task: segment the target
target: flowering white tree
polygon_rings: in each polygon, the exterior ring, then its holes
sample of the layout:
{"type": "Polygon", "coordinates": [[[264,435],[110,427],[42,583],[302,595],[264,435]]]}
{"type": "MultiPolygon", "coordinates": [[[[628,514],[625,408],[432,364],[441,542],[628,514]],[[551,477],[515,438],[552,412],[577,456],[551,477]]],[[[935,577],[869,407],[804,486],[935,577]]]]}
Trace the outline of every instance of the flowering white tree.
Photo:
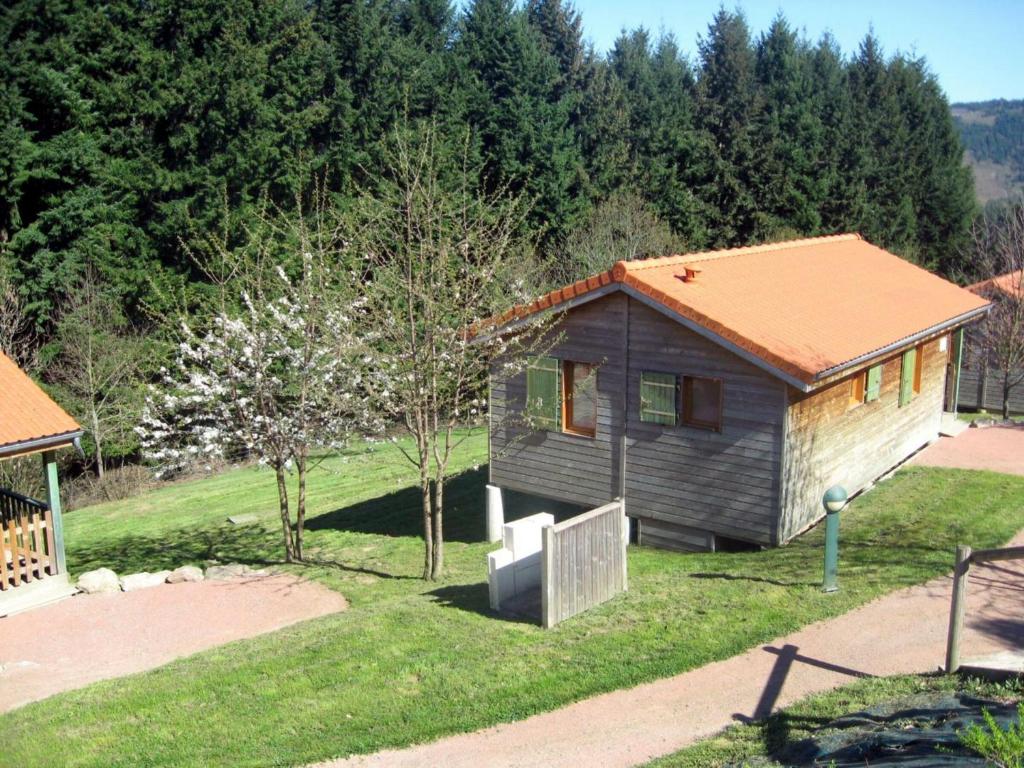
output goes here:
{"type": "Polygon", "coordinates": [[[413,450],[400,449],[418,470],[425,546],[423,577],[433,581],[441,576],[444,564],[443,510],[445,478],[452,453],[464,437],[457,428],[482,421],[487,411],[486,395],[490,360],[508,360],[519,366],[524,355],[510,353],[526,336],[487,336],[471,332],[484,320],[530,294],[529,271],[517,234],[525,211],[524,201],[500,193],[486,198],[477,193],[478,176],[466,162],[454,168],[441,162],[435,133],[428,128],[414,140],[405,132],[399,132],[392,143],[390,162],[381,174],[380,188],[363,199],[355,246],[365,260],[367,276],[362,282],[367,371],[366,386],[376,410],[387,420],[402,423],[413,438],[413,450]]]}
{"type": "Polygon", "coordinates": [[[206,241],[208,258],[201,260],[209,276],[219,275],[225,301],[213,317],[202,323],[186,318],[181,324],[181,338],[173,368],[164,372],[164,381],[151,392],[140,432],[146,454],[166,472],[214,457],[229,457],[242,451],[275,471],[286,561],[302,561],[307,475],[318,449],[338,448],[354,435],[379,429],[379,420],[372,415],[362,389],[362,336],[358,334],[361,302],[352,291],[354,275],[341,266],[345,246],[327,208],[319,207],[311,223],[305,217],[265,216],[246,233],[244,246],[231,249],[224,238],[212,236],[206,241]],[[293,523],[287,482],[290,471],[298,477],[293,523]],[[238,304],[229,301],[237,291],[238,304]]]}

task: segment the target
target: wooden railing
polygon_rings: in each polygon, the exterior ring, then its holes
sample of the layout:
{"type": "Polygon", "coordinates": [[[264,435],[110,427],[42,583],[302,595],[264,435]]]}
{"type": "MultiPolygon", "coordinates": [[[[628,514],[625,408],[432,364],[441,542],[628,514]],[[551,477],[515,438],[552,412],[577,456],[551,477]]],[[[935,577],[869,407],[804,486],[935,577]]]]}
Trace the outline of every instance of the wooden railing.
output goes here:
{"type": "Polygon", "coordinates": [[[1009,560],[1024,559],[1024,547],[1011,547],[973,551],[970,546],[961,545],[957,547],[947,644],[945,668],[947,673],[954,673],[960,668],[960,646],[966,606],[966,596],[971,564],[977,564],[1009,560]]]}
{"type": "Polygon", "coordinates": [[[54,554],[56,550],[48,505],[6,489],[0,489],[0,590],[4,590],[57,573],[57,564],[54,554]]]}
{"type": "Polygon", "coordinates": [[[542,531],[542,625],[547,628],[602,602],[627,589],[627,571],[626,550],[628,542],[628,526],[623,503],[615,501],[553,526],[547,526],[542,531]]]}

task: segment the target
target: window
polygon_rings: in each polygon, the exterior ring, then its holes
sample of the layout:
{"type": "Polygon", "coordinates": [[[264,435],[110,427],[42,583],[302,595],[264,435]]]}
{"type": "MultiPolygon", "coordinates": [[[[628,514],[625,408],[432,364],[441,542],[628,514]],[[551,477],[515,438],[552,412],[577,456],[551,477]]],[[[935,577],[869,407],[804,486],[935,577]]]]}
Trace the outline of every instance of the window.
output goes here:
{"type": "Polygon", "coordinates": [[[867,374],[863,371],[850,378],[849,406],[852,407],[859,405],[865,402],[866,383],[867,374]]]}
{"type": "Polygon", "coordinates": [[[866,374],[866,382],[865,401],[869,402],[878,400],[880,396],[881,383],[882,379],[882,363],[869,368],[866,374]]]}
{"type": "Polygon", "coordinates": [[[563,392],[563,431],[588,436],[594,436],[596,431],[597,415],[597,390],[596,385],[597,371],[594,365],[586,363],[564,361],[562,370],[563,392]]]}
{"type": "Polygon", "coordinates": [[[917,371],[917,357],[918,359],[917,349],[909,349],[903,353],[901,364],[901,374],[898,406],[902,407],[910,403],[916,390],[919,391],[919,382],[914,385],[918,378],[917,371]]]}
{"type": "Polygon", "coordinates": [[[527,392],[526,415],[539,428],[553,430],[559,429],[561,411],[559,393],[560,368],[558,359],[550,357],[535,357],[530,360],[527,369],[527,392]]]}
{"type": "Polygon", "coordinates": [[[688,376],[684,376],[682,397],[683,405],[683,423],[692,426],[720,431],[721,427],[723,389],[721,381],[717,379],[688,376]]]}
{"type": "Polygon", "coordinates": [[[675,426],[678,420],[677,378],[675,374],[643,371],[640,377],[640,418],[641,422],[675,426]]]}

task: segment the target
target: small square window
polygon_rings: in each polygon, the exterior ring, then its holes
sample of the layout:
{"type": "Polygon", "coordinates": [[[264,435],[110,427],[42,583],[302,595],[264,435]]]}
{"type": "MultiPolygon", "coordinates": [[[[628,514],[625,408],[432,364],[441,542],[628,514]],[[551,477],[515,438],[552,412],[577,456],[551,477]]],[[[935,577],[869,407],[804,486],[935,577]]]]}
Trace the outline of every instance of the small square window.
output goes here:
{"type": "Polygon", "coordinates": [[[682,397],[683,407],[683,421],[685,425],[721,431],[723,400],[723,388],[721,380],[717,379],[689,376],[684,376],[682,397]]]}

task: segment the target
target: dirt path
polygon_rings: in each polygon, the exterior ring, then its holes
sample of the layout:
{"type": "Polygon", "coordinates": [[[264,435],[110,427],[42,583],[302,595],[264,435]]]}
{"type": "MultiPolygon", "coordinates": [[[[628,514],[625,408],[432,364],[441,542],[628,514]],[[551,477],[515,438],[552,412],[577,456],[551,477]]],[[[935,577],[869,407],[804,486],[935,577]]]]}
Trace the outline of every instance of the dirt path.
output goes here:
{"type": "Polygon", "coordinates": [[[1024,475],[1024,425],[1016,427],[997,426],[967,429],[955,437],[943,437],[913,457],[909,463],[915,465],[970,469],[984,469],[1011,474],[1024,475]]]}
{"type": "Polygon", "coordinates": [[[0,619],[0,712],[99,680],[140,672],[217,645],[268,632],[303,620],[346,609],[348,604],[341,595],[323,586],[286,575],[254,575],[228,581],[167,584],[126,593],[79,595],[58,603],[0,619]]]}
{"type": "MultiPolygon", "coordinates": [[[[609,693],[521,721],[409,748],[320,764],[331,767],[444,768],[511,767],[579,768],[582,764],[609,768],[635,766],[712,735],[737,720],[760,717],[813,693],[850,683],[859,677],[933,671],[943,663],[951,582],[947,576],[921,586],[895,592],[840,617],[814,624],[747,653],[676,676],[622,691],[609,693]]],[[[1001,563],[972,570],[963,653],[965,658],[1024,646],[1024,563],[1001,563]]],[[[1024,533],[1013,544],[1024,544],[1024,533]]]]}

